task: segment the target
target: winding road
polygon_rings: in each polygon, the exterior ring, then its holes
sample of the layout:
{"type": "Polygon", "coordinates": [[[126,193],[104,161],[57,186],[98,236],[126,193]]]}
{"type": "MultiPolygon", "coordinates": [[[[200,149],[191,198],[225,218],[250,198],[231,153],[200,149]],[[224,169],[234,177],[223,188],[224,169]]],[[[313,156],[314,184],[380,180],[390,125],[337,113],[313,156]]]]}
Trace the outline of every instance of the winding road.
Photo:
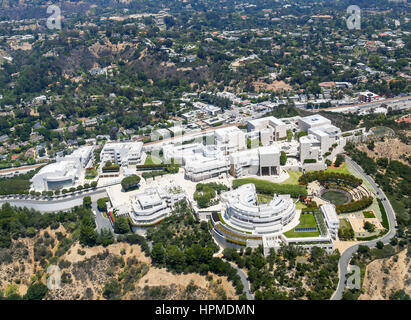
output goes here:
{"type": "Polygon", "coordinates": [[[236,269],[242,283],[244,287],[243,292],[245,292],[247,300],[254,300],[255,298],[253,294],[251,292],[250,285],[247,274],[242,270],[235,264],[232,262],[225,260],[227,259],[222,258],[223,261],[229,262],[232,267],[236,269]]]}
{"type": "Polygon", "coordinates": [[[0,197],[0,205],[6,203],[10,203],[10,205],[18,207],[25,207],[36,210],[42,212],[54,212],[70,210],[73,207],[82,205],[84,197],[89,196],[93,202],[100,198],[108,196],[107,195],[105,188],[98,188],[100,189],[95,189],[76,192],[74,195],[65,195],[54,198],[44,198],[40,197],[37,199],[30,198],[26,198],[24,195],[11,197],[0,197]]]}
{"type": "MultiPolygon", "coordinates": [[[[361,245],[367,246],[371,248],[375,247],[377,242],[381,241],[385,244],[389,243],[390,239],[394,237],[396,233],[396,228],[397,224],[396,220],[395,213],[388,199],[384,193],[370,176],[366,174],[362,168],[355,162],[347,156],[345,156],[346,160],[357,172],[361,174],[366,181],[372,186],[377,197],[381,200],[387,214],[389,225],[389,231],[381,238],[361,243],[361,245]]],[[[330,300],[341,300],[346,284],[346,278],[348,265],[353,255],[357,250],[360,244],[356,244],[346,249],[341,256],[339,262],[339,281],[338,286],[336,290],[330,300]]]]}

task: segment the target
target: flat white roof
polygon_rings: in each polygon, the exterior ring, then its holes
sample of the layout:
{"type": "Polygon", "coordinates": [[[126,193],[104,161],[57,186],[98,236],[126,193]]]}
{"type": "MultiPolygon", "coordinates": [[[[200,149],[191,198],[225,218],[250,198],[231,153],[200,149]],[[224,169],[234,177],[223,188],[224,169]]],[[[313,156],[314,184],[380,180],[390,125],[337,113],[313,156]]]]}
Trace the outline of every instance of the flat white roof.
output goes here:
{"type": "Polygon", "coordinates": [[[276,146],[274,145],[272,145],[270,146],[259,147],[258,149],[260,154],[278,154],[280,153],[280,149],[276,146]]]}
{"type": "Polygon", "coordinates": [[[333,222],[339,222],[339,219],[336,210],[335,206],[332,204],[325,204],[321,206],[321,210],[328,221],[333,222]]]}
{"type": "Polygon", "coordinates": [[[259,118],[259,119],[250,120],[247,122],[255,126],[265,125],[269,123],[269,122],[273,122],[276,126],[285,125],[285,123],[281,120],[272,116],[268,116],[270,117],[259,118]]]}
{"type": "Polygon", "coordinates": [[[318,126],[328,124],[332,123],[331,122],[330,120],[318,114],[309,116],[305,117],[302,117],[301,120],[302,121],[307,124],[311,126],[318,126]]]}

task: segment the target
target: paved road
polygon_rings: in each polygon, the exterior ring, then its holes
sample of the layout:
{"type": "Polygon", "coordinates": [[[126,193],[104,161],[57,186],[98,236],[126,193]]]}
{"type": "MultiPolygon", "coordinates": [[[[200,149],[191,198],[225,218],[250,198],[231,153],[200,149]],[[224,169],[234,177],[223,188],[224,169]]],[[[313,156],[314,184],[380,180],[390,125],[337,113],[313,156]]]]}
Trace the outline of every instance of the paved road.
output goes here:
{"type": "Polygon", "coordinates": [[[36,210],[42,212],[53,212],[70,210],[72,208],[76,206],[82,205],[84,196],[90,196],[93,201],[97,201],[97,199],[108,196],[107,195],[105,188],[95,190],[85,191],[79,194],[72,196],[66,195],[68,196],[57,199],[44,199],[40,200],[28,199],[19,199],[15,198],[7,199],[0,199],[0,206],[4,203],[9,203],[13,206],[20,207],[25,207],[36,210]]]}
{"type": "Polygon", "coordinates": [[[96,213],[95,218],[96,225],[96,229],[99,233],[102,229],[108,229],[112,231],[114,234],[114,230],[112,225],[109,219],[103,216],[103,214],[98,210],[96,201],[93,201],[92,204],[92,211],[96,213]]]}
{"type": "Polygon", "coordinates": [[[250,284],[247,277],[246,273],[242,270],[235,264],[231,262],[224,259],[222,260],[229,262],[231,266],[235,268],[237,270],[237,274],[239,275],[244,287],[243,291],[246,293],[247,300],[253,300],[255,299],[253,294],[251,293],[250,284]]]}
{"type": "MultiPolygon", "coordinates": [[[[396,220],[395,213],[389,201],[382,190],[381,190],[370,176],[368,176],[360,166],[347,156],[346,157],[346,161],[358,172],[367,180],[374,190],[378,198],[380,198],[386,211],[389,224],[389,232],[381,238],[366,242],[361,243],[361,245],[365,245],[371,248],[375,247],[377,242],[381,241],[385,244],[389,243],[390,239],[395,236],[397,223],[396,220]]],[[[356,244],[346,249],[343,253],[340,258],[339,265],[339,282],[338,286],[331,299],[332,300],[341,300],[346,285],[345,283],[347,272],[347,268],[352,256],[357,250],[360,245],[356,244]]]]}

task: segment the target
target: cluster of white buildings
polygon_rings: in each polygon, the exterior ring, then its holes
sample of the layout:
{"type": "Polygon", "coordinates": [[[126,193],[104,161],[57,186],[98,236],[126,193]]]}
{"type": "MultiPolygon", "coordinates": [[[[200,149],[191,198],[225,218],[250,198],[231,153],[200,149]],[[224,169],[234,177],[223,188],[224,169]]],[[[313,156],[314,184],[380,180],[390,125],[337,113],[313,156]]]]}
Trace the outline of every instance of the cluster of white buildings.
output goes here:
{"type": "Polygon", "coordinates": [[[346,142],[342,135],[341,129],[331,124],[331,121],[320,115],[314,115],[302,118],[297,121],[301,130],[309,134],[300,138],[300,160],[303,164],[308,159],[314,159],[316,164],[324,162],[326,158],[333,159],[337,154],[342,152],[346,142]]]}
{"type": "Polygon", "coordinates": [[[43,167],[32,179],[32,188],[36,191],[46,191],[64,188],[71,187],[78,183],[83,175],[84,175],[85,169],[94,156],[93,149],[94,151],[94,146],[84,146],[75,150],[70,154],[63,157],[56,156],[56,162],[43,167]]]}
{"type": "Polygon", "coordinates": [[[250,175],[279,175],[281,171],[280,158],[282,150],[289,157],[293,158],[298,165],[290,165],[284,164],[284,169],[299,170],[321,170],[326,168],[325,161],[334,159],[337,154],[342,152],[346,142],[340,129],[331,124],[330,120],[320,115],[279,120],[273,116],[247,121],[247,133],[235,126],[230,126],[199,134],[192,140],[185,140],[184,136],[166,142],[160,143],[155,151],[152,144],[150,151],[161,153],[166,161],[176,160],[180,162],[185,170],[186,178],[193,181],[199,181],[218,176],[224,173],[229,173],[235,177],[250,175]],[[288,141],[287,136],[287,130],[293,135],[297,132],[303,131],[307,134],[300,137],[298,141],[294,140],[288,141]]]}
{"type": "Polygon", "coordinates": [[[271,248],[277,249],[283,244],[293,244],[302,246],[306,248],[310,248],[314,246],[319,246],[324,248],[331,253],[334,249],[333,240],[337,238],[339,225],[339,220],[334,205],[328,204],[321,206],[320,213],[325,222],[326,229],[319,232],[319,236],[313,237],[288,237],[284,235],[285,232],[293,229],[298,225],[301,211],[296,209],[296,206],[290,195],[274,195],[272,200],[269,203],[259,204],[254,184],[245,184],[234,190],[226,192],[221,194],[221,198],[224,203],[224,210],[221,216],[217,214],[212,214],[211,217],[212,232],[216,240],[224,247],[232,247],[236,248],[247,247],[251,247],[255,248],[262,244],[265,254],[268,254],[271,248]]]}
{"type": "Polygon", "coordinates": [[[143,143],[141,142],[136,142],[126,142],[114,143],[110,142],[106,143],[101,151],[100,155],[100,159],[102,163],[109,161],[113,163],[118,164],[122,166],[126,166],[140,163],[143,152],[142,153],[143,143]]]}

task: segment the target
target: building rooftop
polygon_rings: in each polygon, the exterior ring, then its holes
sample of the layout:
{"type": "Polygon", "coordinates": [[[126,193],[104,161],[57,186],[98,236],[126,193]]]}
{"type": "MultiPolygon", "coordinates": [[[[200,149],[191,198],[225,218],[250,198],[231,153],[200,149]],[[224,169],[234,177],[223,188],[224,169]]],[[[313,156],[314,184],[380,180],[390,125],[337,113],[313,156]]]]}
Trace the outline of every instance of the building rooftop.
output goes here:
{"type": "Polygon", "coordinates": [[[328,221],[333,222],[338,222],[339,220],[336,210],[335,205],[331,204],[325,204],[321,206],[321,210],[328,221]]]}

